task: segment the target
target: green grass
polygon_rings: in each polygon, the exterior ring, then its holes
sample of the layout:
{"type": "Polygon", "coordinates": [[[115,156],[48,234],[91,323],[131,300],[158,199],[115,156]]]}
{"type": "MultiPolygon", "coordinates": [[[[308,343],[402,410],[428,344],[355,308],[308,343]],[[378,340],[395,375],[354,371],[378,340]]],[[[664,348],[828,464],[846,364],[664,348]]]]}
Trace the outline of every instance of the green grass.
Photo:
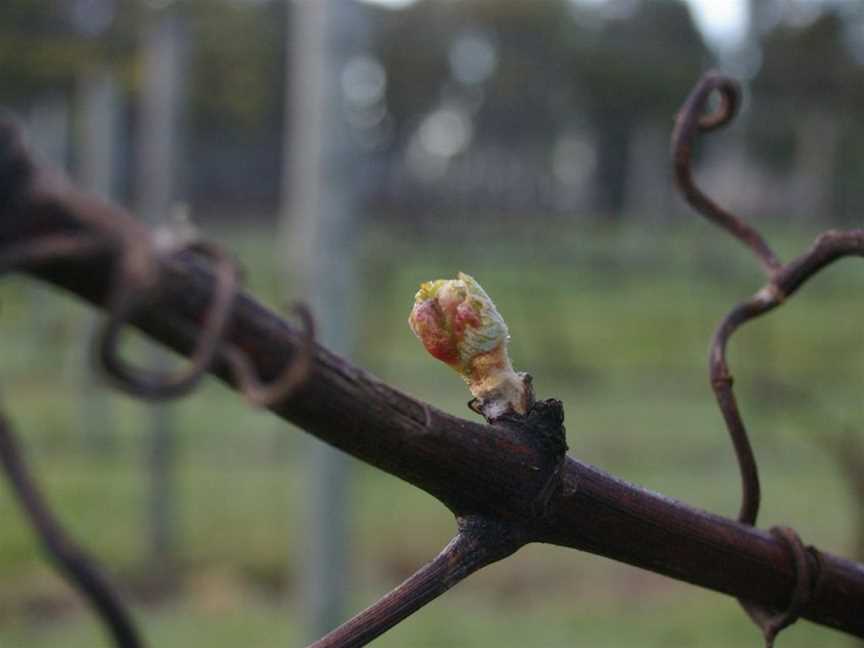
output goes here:
{"type": "MultiPolygon", "coordinates": [[[[739,487],[732,451],[707,383],[706,354],[712,329],[727,310],[761,286],[761,275],[745,252],[701,223],[651,230],[634,225],[607,229],[586,223],[547,225],[539,223],[463,231],[457,240],[373,225],[358,247],[356,361],[399,388],[461,416],[474,417],[464,406],[469,395],[455,373],[427,358],[404,323],[418,282],[463,270],[474,275],[492,295],[511,327],[514,365],[533,374],[540,395],[565,401],[570,453],[626,479],[708,510],[732,516],[738,507],[739,487]]],[[[263,413],[252,411],[218,384],[210,384],[168,409],[177,447],[176,495],[179,596],[137,607],[153,646],[299,645],[302,614],[297,574],[303,559],[307,437],[263,413]]],[[[23,438],[46,493],[70,529],[144,603],[149,570],[147,450],[151,420],[147,406],[82,384],[83,342],[91,319],[83,307],[19,280],[0,284],[0,338],[3,342],[0,396],[23,438]],[[101,394],[111,432],[86,429],[82,394],[101,394]]],[[[806,541],[843,554],[852,543],[852,500],[820,441],[864,416],[864,338],[861,269],[849,262],[830,269],[782,308],[743,330],[732,343],[730,358],[743,411],[751,430],[763,473],[763,526],[781,523],[795,525],[806,541]]],[[[757,633],[730,599],[601,559],[551,547],[531,547],[479,574],[377,642],[381,646],[758,645],[757,633]]],[[[386,474],[351,463],[352,609],[361,608],[439,550],[453,530],[449,514],[428,496],[386,474]]],[[[0,646],[100,646],[102,634],[61,581],[48,569],[6,489],[0,487],[0,646]]],[[[216,232],[245,262],[250,285],[269,304],[282,304],[285,298],[265,231],[216,232]]],[[[802,623],[782,638],[783,646],[845,645],[838,634],[802,623]]],[[[782,232],[779,246],[786,256],[806,246],[809,234],[782,232]]],[[[130,346],[135,357],[147,358],[134,338],[130,346]]]]}
{"type": "MultiPolygon", "coordinates": [[[[736,602],[654,577],[612,568],[613,583],[599,582],[599,575],[583,573],[567,584],[565,592],[554,571],[491,582],[491,573],[477,575],[474,585],[463,584],[375,641],[377,647],[445,648],[456,645],[470,648],[540,646],[546,648],[624,646],[692,646],[698,648],[724,648],[731,645],[762,645],[757,630],[744,620],[736,602]],[[527,599],[516,590],[529,586],[541,588],[546,594],[527,599]]],[[[231,584],[215,583],[222,595],[195,590],[182,605],[135,610],[147,630],[152,646],[206,646],[213,648],[288,646],[303,645],[292,606],[236,593],[231,584]]],[[[97,648],[110,646],[100,627],[79,614],[70,620],[41,626],[18,623],[5,628],[2,646],[97,648]]],[[[806,622],[800,622],[782,636],[783,646],[792,647],[849,645],[849,638],[806,622]]],[[[369,601],[357,599],[358,607],[369,601]]]]}

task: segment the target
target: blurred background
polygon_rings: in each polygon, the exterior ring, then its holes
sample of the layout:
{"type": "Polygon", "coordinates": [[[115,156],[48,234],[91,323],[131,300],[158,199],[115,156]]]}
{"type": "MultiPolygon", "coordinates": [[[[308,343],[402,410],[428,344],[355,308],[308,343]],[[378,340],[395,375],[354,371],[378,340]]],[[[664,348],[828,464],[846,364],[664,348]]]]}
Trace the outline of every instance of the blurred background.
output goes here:
{"type": "MultiPolygon", "coordinates": [[[[740,492],[732,450],[708,385],[706,351],[713,328],[730,307],[762,286],[761,272],[747,251],[689,211],[672,188],[668,144],[673,115],[701,73],[716,67],[741,80],[747,97],[735,125],[699,144],[699,179],[709,193],[762,228],[785,260],[799,253],[823,228],[860,225],[864,193],[864,7],[856,0],[378,0],[5,0],[0,6],[0,101],[26,125],[33,148],[81,184],[129,207],[154,226],[186,217],[242,260],[250,291],[277,310],[298,297],[312,304],[325,342],[391,384],[457,415],[468,417],[468,392],[455,373],[427,357],[405,324],[419,282],[469,271],[489,292],[510,324],[514,365],[533,374],[539,395],[565,401],[571,454],[626,479],[722,515],[735,516],[740,492]]],[[[299,646],[366,606],[438,552],[454,531],[450,515],[430,497],[376,470],[340,456],[211,382],[183,401],[154,408],[109,391],[91,368],[87,343],[95,316],[74,300],[28,281],[6,278],[1,285],[2,403],[20,431],[34,468],[59,516],[120,584],[153,646],[299,646]]],[[[864,304],[864,276],[854,264],[840,264],[816,278],[788,306],[743,330],[732,343],[731,367],[763,472],[763,525],[792,524],[809,544],[864,559],[864,304]]],[[[587,554],[533,545],[470,579],[374,643],[381,646],[760,646],[758,634],[733,600],[587,554]]],[[[108,640],[72,591],[50,570],[8,490],[0,487],[0,647],[102,647],[108,640]]],[[[842,635],[801,622],[780,639],[785,647],[851,645],[842,635]]],[[[129,355],[159,367],[175,362],[129,333],[129,355]]]]}

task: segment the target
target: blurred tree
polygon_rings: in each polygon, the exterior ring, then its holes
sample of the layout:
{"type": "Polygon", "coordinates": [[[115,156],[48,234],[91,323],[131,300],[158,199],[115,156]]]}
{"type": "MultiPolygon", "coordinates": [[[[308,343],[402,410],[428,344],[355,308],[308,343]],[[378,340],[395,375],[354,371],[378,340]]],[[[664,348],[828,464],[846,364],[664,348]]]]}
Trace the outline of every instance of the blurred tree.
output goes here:
{"type": "Polygon", "coordinates": [[[388,72],[388,104],[396,119],[401,142],[406,141],[419,117],[446,99],[465,100],[476,110],[475,138],[479,142],[496,142],[507,145],[535,146],[553,140],[557,129],[569,119],[568,111],[578,84],[575,76],[568,68],[571,57],[567,56],[586,33],[573,18],[568,0],[545,0],[527,3],[516,0],[474,0],[470,2],[441,2],[437,0],[421,0],[400,12],[381,12],[377,17],[376,50],[388,72]],[[489,41],[492,71],[487,79],[477,79],[473,87],[454,76],[451,58],[461,36],[476,34],[489,41]],[[405,39],[405,33],[413,34],[409,43],[405,39]]]}
{"type": "Polygon", "coordinates": [[[20,106],[47,91],[53,93],[69,91],[83,70],[92,65],[109,62],[121,71],[120,77],[127,82],[131,80],[135,48],[135,28],[144,6],[135,0],[103,0],[96,2],[45,0],[5,0],[0,6],[0,66],[3,70],[3,82],[0,86],[0,102],[20,106]]]}
{"type": "MultiPolygon", "coordinates": [[[[124,80],[137,87],[136,49],[139,25],[147,16],[165,10],[138,0],[5,0],[0,5],[0,61],[4,76],[0,94],[3,101],[12,102],[43,90],[57,91],[72,84],[83,68],[98,63],[109,63],[122,69],[124,80]]],[[[199,123],[206,127],[249,127],[266,122],[278,124],[281,94],[279,84],[284,38],[283,2],[249,3],[206,0],[187,0],[173,7],[189,25],[196,47],[192,61],[191,107],[199,123]]]]}
{"type": "Polygon", "coordinates": [[[184,8],[194,43],[190,73],[190,112],[195,115],[194,127],[214,136],[228,137],[251,131],[276,130],[281,122],[282,90],[281,82],[286,34],[286,2],[245,3],[205,0],[186,0],[184,8]]]}
{"type": "MultiPolygon", "coordinates": [[[[387,75],[381,132],[374,133],[377,156],[365,169],[379,184],[378,195],[395,196],[385,185],[405,169],[411,146],[433,113],[456,108],[458,119],[434,124],[447,136],[462,127],[465,142],[444,142],[453,149],[430,193],[454,201],[460,186],[483,189],[475,203],[496,209],[535,186],[557,182],[555,162],[563,150],[565,173],[581,178],[572,191],[593,192],[589,206],[597,214],[622,215],[634,201],[644,210],[662,211],[665,203],[646,201],[648,189],[669,185],[662,163],[653,174],[649,160],[661,161],[670,118],[692,81],[713,60],[683,3],[677,0],[611,0],[602,4],[555,0],[473,0],[467,1],[421,0],[398,11],[364,3],[357,6],[371,28],[372,55],[387,75]]],[[[245,212],[275,212],[279,194],[280,131],[282,127],[287,2],[240,2],[225,0],[186,0],[170,3],[189,27],[191,38],[188,111],[190,159],[197,161],[188,178],[191,199],[201,213],[234,212],[241,203],[245,212]]],[[[854,4],[823,5],[762,0],[753,4],[754,31],[763,36],[764,65],[755,82],[757,116],[771,116],[753,137],[754,150],[778,172],[795,174],[787,201],[802,213],[856,212],[864,192],[855,179],[864,171],[864,144],[851,118],[864,103],[862,69],[849,46],[863,11],[854,4]],[[807,7],[807,20],[783,21],[782,8],[807,7]]],[[[47,92],[66,96],[83,71],[107,66],[117,79],[120,95],[138,91],[142,72],[135,54],[140,21],[161,9],[141,0],[8,0],[0,4],[0,102],[24,108],[40,103],[47,92]]],[[[542,204],[542,191],[515,206],[514,213],[542,204]]],[[[416,186],[403,193],[417,205],[416,186]]]]}
{"type": "MultiPolygon", "coordinates": [[[[567,0],[546,0],[528,3],[515,0],[474,0],[470,2],[421,1],[401,12],[381,15],[376,38],[378,51],[388,72],[388,104],[397,125],[396,146],[406,147],[422,115],[449,101],[462,106],[471,114],[474,150],[493,146],[528,160],[530,168],[548,169],[552,151],[566,129],[575,123],[590,130],[596,154],[594,185],[596,212],[621,215],[626,199],[633,132],[645,124],[663,124],[663,132],[668,131],[669,118],[711,57],[683,2],[664,0],[642,0],[635,3],[609,2],[606,8],[575,4],[567,0]],[[494,47],[494,69],[484,81],[468,85],[456,78],[448,61],[456,41],[465,33],[477,33],[494,47]],[[410,43],[403,36],[407,33],[413,34],[410,43]]],[[[660,151],[657,166],[666,154],[660,151]]]]}
{"type": "MultiPolygon", "coordinates": [[[[250,195],[249,185],[269,177],[266,193],[275,203],[278,187],[279,138],[275,135],[281,127],[282,62],[285,37],[284,2],[240,3],[223,0],[188,0],[161,5],[135,0],[10,0],[0,3],[0,67],[3,71],[0,86],[0,103],[24,109],[42,101],[43,94],[68,95],[86,70],[107,69],[116,77],[120,94],[138,93],[143,83],[143,71],[138,58],[139,27],[149,18],[169,8],[180,15],[190,31],[190,84],[184,89],[189,99],[189,139],[194,159],[203,160],[190,179],[190,188],[203,196],[221,197],[213,188],[223,188],[225,194],[250,195]],[[214,151],[239,147],[251,150],[249,163],[239,165],[232,159],[224,169],[226,156],[213,156],[214,151]],[[264,164],[255,157],[258,150],[263,151],[264,164]]],[[[133,111],[129,116],[134,121],[138,115],[133,111]]]]}
{"type": "Polygon", "coordinates": [[[387,98],[388,108],[394,117],[395,133],[394,144],[405,143],[418,118],[435,104],[448,77],[445,34],[435,27],[445,18],[445,8],[442,3],[431,0],[421,0],[398,12],[372,8],[366,9],[377,14],[368,21],[375,25],[374,42],[375,51],[387,72],[387,98]]]}
{"type": "Polygon", "coordinates": [[[291,19],[287,1],[245,3],[210,0],[187,0],[182,6],[191,37],[188,97],[188,125],[189,159],[196,162],[188,177],[190,197],[198,212],[229,217],[241,209],[247,214],[260,210],[275,212],[279,197],[283,91],[285,80],[283,69],[286,43],[290,42],[286,29],[291,19]]]}
{"type": "Polygon", "coordinates": [[[3,71],[3,82],[0,86],[0,102],[17,104],[26,96],[45,90],[56,92],[61,88],[69,86],[82,66],[94,53],[92,45],[73,31],[54,1],[48,0],[8,0],[0,5],[0,67],[3,71]]]}
{"type": "MultiPolygon", "coordinates": [[[[593,175],[595,212],[620,215],[627,199],[632,142],[659,139],[641,137],[647,124],[659,132],[668,130],[668,118],[709,56],[683,4],[669,0],[611,1],[601,6],[578,5],[568,0],[472,0],[468,2],[421,0],[399,11],[363,4],[358,9],[372,29],[373,53],[386,72],[386,135],[378,138],[380,168],[399,169],[413,139],[433,112],[455,107],[459,123],[441,122],[438,135],[452,136],[454,127],[465,128],[464,147],[451,142],[454,157],[477,157],[481,164],[465,165],[459,173],[482,171],[478,183],[487,185],[483,199],[520,196],[531,188],[532,181],[522,182],[525,175],[551,178],[553,159],[568,129],[577,128],[593,151],[586,160],[569,162],[591,168],[581,175],[593,175]]],[[[189,27],[191,38],[188,111],[190,158],[197,161],[188,178],[190,194],[199,211],[212,213],[215,206],[232,211],[240,199],[246,212],[255,203],[274,211],[279,193],[278,167],[284,75],[280,74],[287,38],[284,2],[237,3],[224,0],[187,0],[172,5],[189,27]]],[[[0,7],[0,63],[19,77],[6,79],[1,91],[6,102],[70,84],[83,67],[109,61],[127,91],[140,87],[140,67],[135,62],[136,25],[155,8],[139,0],[11,0],[0,7]]],[[[461,178],[450,176],[436,190],[451,197],[461,178]]],[[[538,203],[531,195],[517,209],[538,203]]],[[[388,173],[378,172],[379,182],[385,182],[388,173]]]]}
{"type": "Polygon", "coordinates": [[[496,70],[484,88],[486,95],[478,114],[477,134],[479,138],[528,148],[551,145],[560,129],[569,119],[579,81],[568,67],[567,54],[584,34],[579,24],[572,19],[567,0],[547,0],[529,3],[514,1],[476,0],[461,7],[459,3],[450,4],[451,11],[458,9],[461,15],[450,20],[456,25],[467,25],[492,32],[497,54],[496,70]]]}
{"type": "MultiPolygon", "coordinates": [[[[712,59],[687,7],[682,2],[665,0],[641,0],[629,11],[601,20],[587,39],[582,39],[571,53],[570,67],[585,83],[590,109],[592,126],[597,137],[596,205],[602,214],[613,215],[621,214],[626,205],[630,156],[630,142],[635,129],[647,123],[660,123],[668,133],[672,117],[700,73],[711,64],[712,59]]],[[[665,154],[657,160],[658,166],[664,166],[665,154]]],[[[633,4],[613,1],[612,5],[633,4]]]]}
{"type": "Polygon", "coordinates": [[[854,59],[846,41],[846,24],[840,12],[826,9],[813,20],[802,24],[781,22],[764,35],[762,43],[763,64],[753,84],[755,121],[760,126],[750,137],[754,153],[780,173],[794,173],[794,181],[790,183],[790,207],[802,216],[836,220],[836,212],[843,212],[843,195],[837,191],[847,181],[845,168],[862,168],[864,161],[859,152],[862,144],[854,117],[864,105],[864,71],[854,59]],[[847,159],[841,165],[841,155],[847,159]]]}

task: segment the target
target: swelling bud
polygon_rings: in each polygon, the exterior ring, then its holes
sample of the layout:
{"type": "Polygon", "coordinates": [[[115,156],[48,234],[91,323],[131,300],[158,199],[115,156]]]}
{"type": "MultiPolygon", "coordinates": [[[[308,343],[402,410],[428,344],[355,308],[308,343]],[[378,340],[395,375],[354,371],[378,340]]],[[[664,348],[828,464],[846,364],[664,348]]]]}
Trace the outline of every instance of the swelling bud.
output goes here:
{"type": "Polygon", "coordinates": [[[488,294],[471,276],[460,272],[456,279],[441,279],[423,283],[415,296],[415,302],[409,318],[409,326],[431,355],[457,371],[467,383],[474,399],[470,404],[472,408],[490,421],[508,412],[524,414],[534,405],[529,375],[514,371],[507,352],[509,334],[507,326],[488,294]]]}

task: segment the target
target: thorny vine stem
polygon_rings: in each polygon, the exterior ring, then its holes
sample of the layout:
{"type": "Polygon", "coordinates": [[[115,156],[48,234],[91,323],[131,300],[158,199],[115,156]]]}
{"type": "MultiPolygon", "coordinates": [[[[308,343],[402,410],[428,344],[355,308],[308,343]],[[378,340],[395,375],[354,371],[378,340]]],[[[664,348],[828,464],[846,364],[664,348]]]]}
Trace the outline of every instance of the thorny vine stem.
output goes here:
{"type": "MultiPolygon", "coordinates": [[[[831,230],[821,234],[807,252],[784,266],[758,231],[708,198],[694,183],[692,172],[692,144],[697,134],[715,129],[731,121],[740,102],[740,87],[733,80],[716,73],[709,73],[699,82],[678,113],[672,139],[672,147],[676,178],[680,190],[691,206],[743,243],[757,256],[770,281],[753,296],[737,305],[723,318],[712,339],[709,357],[710,382],[731,438],[741,474],[742,498],[738,520],[751,526],[756,524],[760,505],[760,488],[758,468],[746,428],[733,389],[733,378],[727,362],[727,347],[732,335],[746,323],[776,308],[795,293],[806,281],[834,261],[847,256],[864,256],[864,230],[858,229],[845,231],[831,230]],[[720,106],[714,113],[705,114],[709,99],[714,92],[720,92],[720,106]]],[[[803,555],[803,545],[795,532],[785,528],[779,533],[793,556],[797,576],[790,609],[780,614],[741,600],[743,606],[763,632],[767,646],[771,646],[778,632],[796,620],[810,593],[811,563],[803,555]]]]}

